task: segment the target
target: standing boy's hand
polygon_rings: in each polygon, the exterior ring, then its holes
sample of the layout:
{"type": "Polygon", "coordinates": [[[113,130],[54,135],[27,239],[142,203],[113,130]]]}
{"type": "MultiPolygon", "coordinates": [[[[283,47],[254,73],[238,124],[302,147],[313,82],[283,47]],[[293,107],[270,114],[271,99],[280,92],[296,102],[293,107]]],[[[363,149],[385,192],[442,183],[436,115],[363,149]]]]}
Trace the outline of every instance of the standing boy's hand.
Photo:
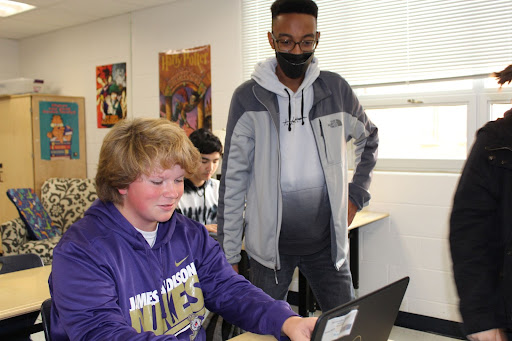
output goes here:
{"type": "Polygon", "coordinates": [[[358,210],[356,205],[349,199],[348,202],[348,210],[347,221],[348,225],[346,226],[350,226],[358,210]]]}
{"type": "Polygon", "coordinates": [[[318,318],[316,317],[303,318],[298,316],[293,316],[284,321],[282,328],[282,332],[288,336],[292,341],[310,341],[312,332],[315,326],[316,322],[318,318]]]}

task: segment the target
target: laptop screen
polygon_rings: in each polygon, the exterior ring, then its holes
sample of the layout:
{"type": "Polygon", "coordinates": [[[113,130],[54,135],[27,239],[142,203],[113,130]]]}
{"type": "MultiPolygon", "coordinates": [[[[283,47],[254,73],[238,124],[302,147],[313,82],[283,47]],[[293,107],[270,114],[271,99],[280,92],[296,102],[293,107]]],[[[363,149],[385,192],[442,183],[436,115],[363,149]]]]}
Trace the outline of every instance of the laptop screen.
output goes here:
{"type": "Polygon", "coordinates": [[[332,341],[336,340],[345,341],[387,341],[399,310],[403,298],[409,282],[409,277],[405,277],[388,285],[368,294],[324,313],[318,319],[311,337],[311,341],[332,341]]]}

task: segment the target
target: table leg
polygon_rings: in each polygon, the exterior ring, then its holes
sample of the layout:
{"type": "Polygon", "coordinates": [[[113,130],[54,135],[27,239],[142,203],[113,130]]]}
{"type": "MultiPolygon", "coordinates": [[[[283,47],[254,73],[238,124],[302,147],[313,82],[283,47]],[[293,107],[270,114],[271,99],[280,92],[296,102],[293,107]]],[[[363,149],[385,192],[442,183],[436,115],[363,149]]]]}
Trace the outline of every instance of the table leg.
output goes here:
{"type": "Polygon", "coordinates": [[[316,310],[316,301],[307,280],[299,270],[299,302],[298,311],[299,315],[306,317],[312,315],[316,310]]]}
{"type": "Polygon", "coordinates": [[[349,259],[350,263],[350,267],[354,289],[359,289],[359,249],[358,251],[359,243],[359,232],[357,228],[356,228],[349,231],[350,254],[349,259]]]}

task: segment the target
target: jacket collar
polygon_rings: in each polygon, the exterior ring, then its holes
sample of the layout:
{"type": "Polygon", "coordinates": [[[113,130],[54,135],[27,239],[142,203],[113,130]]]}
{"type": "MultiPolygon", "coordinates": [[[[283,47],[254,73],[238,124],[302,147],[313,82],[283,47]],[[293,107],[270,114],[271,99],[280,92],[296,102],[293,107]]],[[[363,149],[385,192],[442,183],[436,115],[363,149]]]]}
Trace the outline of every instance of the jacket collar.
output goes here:
{"type": "Polygon", "coordinates": [[[317,79],[313,84],[314,97],[313,106],[314,106],[319,102],[323,100],[328,97],[332,96],[332,93],[330,89],[327,85],[323,77],[324,73],[322,71],[317,79]]]}

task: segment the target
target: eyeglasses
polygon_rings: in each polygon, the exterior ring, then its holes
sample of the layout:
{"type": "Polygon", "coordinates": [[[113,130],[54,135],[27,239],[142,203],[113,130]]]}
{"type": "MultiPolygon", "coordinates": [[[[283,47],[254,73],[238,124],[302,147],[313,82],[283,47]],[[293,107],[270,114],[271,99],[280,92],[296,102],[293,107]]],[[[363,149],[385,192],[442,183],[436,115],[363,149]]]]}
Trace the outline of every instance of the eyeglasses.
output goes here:
{"type": "Polygon", "coordinates": [[[313,52],[317,46],[318,40],[314,39],[308,39],[297,42],[290,39],[277,39],[272,32],[271,35],[277,46],[277,49],[281,52],[289,52],[294,49],[296,45],[299,45],[300,50],[303,52],[313,52]]]}

